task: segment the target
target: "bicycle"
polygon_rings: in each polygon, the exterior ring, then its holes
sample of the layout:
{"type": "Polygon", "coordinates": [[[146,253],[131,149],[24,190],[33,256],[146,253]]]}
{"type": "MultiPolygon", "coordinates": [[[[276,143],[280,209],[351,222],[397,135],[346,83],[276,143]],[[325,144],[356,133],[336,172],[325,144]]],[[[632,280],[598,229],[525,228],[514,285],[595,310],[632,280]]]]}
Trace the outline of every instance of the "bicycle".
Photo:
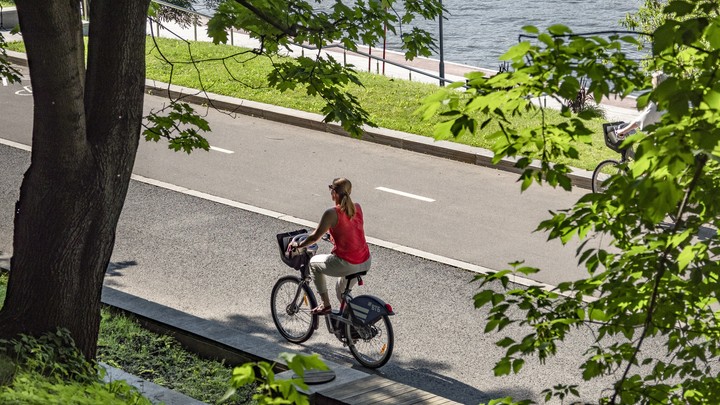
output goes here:
{"type": "MultiPolygon", "coordinates": [[[[394,335],[389,316],[395,315],[391,305],[376,297],[369,295],[351,296],[351,280],[356,279],[360,286],[364,285],[362,277],[366,272],[346,275],[347,285],[341,296],[340,308],[324,316],[328,331],[349,348],[352,355],[360,364],[368,368],[378,368],[386,364],[392,355],[394,344],[394,335]]],[[[308,340],[319,326],[319,315],[310,313],[317,305],[317,300],[310,286],[311,277],[308,263],[317,250],[317,244],[291,255],[288,247],[292,241],[307,236],[307,231],[302,229],[296,231],[278,234],[277,238],[282,261],[289,266],[300,271],[300,277],[293,275],[281,277],[274,285],[271,295],[271,310],[274,323],[281,335],[290,342],[299,344],[308,340]]]]}
{"type": "MultiPolygon", "coordinates": [[[[607,188],[604,184],[611,176],[626,171],[625,167],[634,154],[632,148],[619,148],[625,138],[618,138],[615,132],[628,124],[623,122],[603,123],[604,138],[606,145],[612,150],[621,154],[621,160],[608,159],[600,162],[596,167],[593,172],[591,180],[592,193],[603,193],[607,188]]],[[[634,133],[633,130],[630,134],[634,133]]]]}

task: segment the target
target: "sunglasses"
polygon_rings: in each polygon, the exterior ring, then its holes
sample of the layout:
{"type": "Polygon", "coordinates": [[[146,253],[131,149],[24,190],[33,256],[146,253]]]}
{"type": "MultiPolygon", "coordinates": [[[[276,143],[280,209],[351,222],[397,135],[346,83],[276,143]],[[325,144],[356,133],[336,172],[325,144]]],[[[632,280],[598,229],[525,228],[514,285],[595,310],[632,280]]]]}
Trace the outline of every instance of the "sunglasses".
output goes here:
{"type": "Polygon", "coordinates": [[[328,188],[333,191],[337,191],[335,186],[333,185],[328,185],[328,188]]]}

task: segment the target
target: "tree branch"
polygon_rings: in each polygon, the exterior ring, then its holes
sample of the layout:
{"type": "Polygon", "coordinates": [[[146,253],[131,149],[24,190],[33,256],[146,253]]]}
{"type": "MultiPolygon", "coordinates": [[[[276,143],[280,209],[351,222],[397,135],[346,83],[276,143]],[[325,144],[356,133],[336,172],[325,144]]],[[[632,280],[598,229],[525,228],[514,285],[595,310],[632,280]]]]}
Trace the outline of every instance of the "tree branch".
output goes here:
{"type": "MultiPolygon", "coordinates": [[[[653,291],[648,309],[648,313],[643,328],[642,334],[626,367],[622,377],[617,383],[612,397],[610,403],[615,404],[618,396],[622,390],[622,386],[626,380],[630,370],[633,366],[646,337],[652,324],[654,313],[656,309],[660,286],[663,277],[667,269],[667,264],[669,260],[670,250],[674,247],[668,246],[663,252],[660,259],[660,267],[657,275],[654,281],[653,291]]],[[[692,180],[685,193],[685,197],[678,213],[678,217],[673,228],[673,233],[676,233],[679,227],[680,219],[680,215],[682,215],[688,196],[692,193],[698,182],[708,158],[706,155],[702,154],[695,157],[697,166],[692,180]]]]}
{"type": "Polygon", "coordinates": [[[252,3],[245,0],[234,0],[239,4],[246,8],[261,19],[275,28],[279,31],[282,32],[291,37],[295,37],[297,34],[297,30],[296,26],[285,27],[280,24],[271,17],[273,16],[269,16],[260,9],[254,6],[252,3]]]}

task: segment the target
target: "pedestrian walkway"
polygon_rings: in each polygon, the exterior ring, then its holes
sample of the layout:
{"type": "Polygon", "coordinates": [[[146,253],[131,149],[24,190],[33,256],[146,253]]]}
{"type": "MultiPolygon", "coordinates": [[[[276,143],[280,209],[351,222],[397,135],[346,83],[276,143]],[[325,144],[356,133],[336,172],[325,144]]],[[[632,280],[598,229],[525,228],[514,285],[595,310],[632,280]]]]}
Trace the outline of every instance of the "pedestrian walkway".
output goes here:
{"type": "MultiPolygon", "coordinates": [[[[277,378],[291,379],[294,375],[278,356],[281,352],[298,351],[288,349],[277,343],[238,332],[215,321],[199,318],[188,314],[109,287],[103,287],[102,302],[137,317],[143,326],[153,331],[173,336],[185,346],[205,357],[224,359],[229,364],[233,365],[251,361],[264,361],[276,364],[275,370],[277,378]]],[[[327,383],[309,386],[307,393],[314,404],[456,404],[458,403],[429,392],[326,360],[323,361],[335,374],[336,378],[327,383]]],[[[134,377],[129,377],[132,385],[139,386],[134,377]]],[[[193,404],[193,402],[171,402],[175,404],[193,404]]],[[[177,401],[185,401],[179,397],[177,401]]],[[[313,354],[305,351],[304,354],[313,354]]]]}

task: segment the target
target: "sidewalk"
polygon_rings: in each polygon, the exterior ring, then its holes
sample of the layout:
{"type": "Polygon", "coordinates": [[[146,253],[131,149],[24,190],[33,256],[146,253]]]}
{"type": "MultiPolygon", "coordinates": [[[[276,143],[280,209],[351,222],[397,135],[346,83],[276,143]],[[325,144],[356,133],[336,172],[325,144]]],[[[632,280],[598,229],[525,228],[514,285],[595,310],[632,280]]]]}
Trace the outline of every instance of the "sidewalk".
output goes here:
{"type": "MultiPolygon", "coordinates": [[[[278,344],[230,329],[215,321],[203,319],[123,292],[109,287],[103,287],[102,302],[137,317],[145,328],[160,333],[171,335],[191,350],[203,356],[223,359],[231,365],[252,361],[266,361],[275,364],[276,377],[284,379],[293,378],[294,373],[289,371],[278,355],[283,352],[298,351],[299,345],[290,350],[278,344]]],[[[419,389],[323,359],[325,363],[336,374],[335,379],[324,384],[308,385],[311,404],[457,404],[458,403],[419,389]]],[[[197,403],[179,397],[168,404],[193,405],[197,403]]],[[[136,377],[128,376],[128,381],[137,387],[136,377]]],[[[339,346],[337,350],[347,350],[339,346]]],[[[303,354],[312,354],[305,350],[303,354]]],[[[162,393],[156,390],[151,393],[162,393]]],[[[170,393],[164,393],[169,398],[170,393]]]]}

